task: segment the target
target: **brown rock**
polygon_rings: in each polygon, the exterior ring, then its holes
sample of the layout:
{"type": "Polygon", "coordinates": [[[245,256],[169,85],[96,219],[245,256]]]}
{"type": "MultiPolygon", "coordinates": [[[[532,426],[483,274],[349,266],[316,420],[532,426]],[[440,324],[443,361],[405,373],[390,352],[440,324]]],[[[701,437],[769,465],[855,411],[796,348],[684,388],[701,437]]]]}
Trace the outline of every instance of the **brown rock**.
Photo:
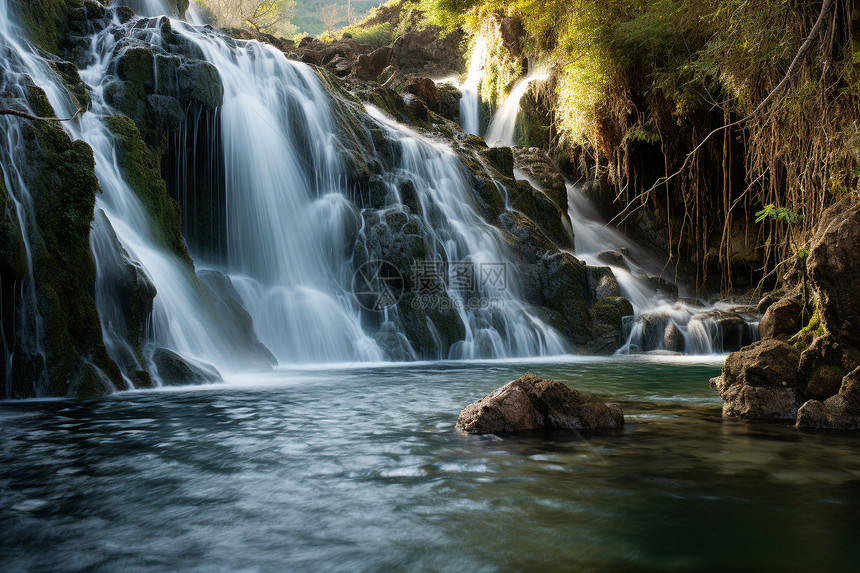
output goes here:
{"type": "Polygon", "coordinates": [[[844,375],[855,368],[858,364],[845,354],[833,335],[829,334],[815,338],[807,349],[802,353],[799,366],[800,380],[806,383],[805,394],[807,398],[823,400],[835,395],[839,391],[844,375]]]}
{"type": "Polygon", "coordinates": [[[503,18],[500,24],[500,31],[503,45],[514,58],[518,58],[522,55],[523,41],[525,34],[525,30],[522,21],[518,18],[503,18]]]}
{"type": "Polygon", "coordinates": [[[406,86],[405,90],[422,100],[429,109],[438,112],[441,101],[439,91],[434,81],[426,77],[419,77],[411,80],[406,86]]]}
{"type": "Polygon", "coordinates": [[[712,380],[711,385],[719,390],[720,395],[723,400],[723,417],[734,417],[770,419],[794,418],[797,413],[799,351],[784,341],[769,339],[753,344],[729,355],[723,367],[722,375],[712,380]]]}
{"type": "Polygon", "coordinates": [[[799,297],[790,295],[770,305],[763,316],[759,326],[760,334],[762,339],[776,339],[787,340],[802,328],[801,317],[801,302],[799,297]]]}
{"type": "Polygon", "coordinates": [[[685,340],[683,334],[675,323],[670,321],[666,327],[664,334],[663,345],[666,351],[683,353],[685,349],[685,340]]]}
{"type": "Polygon", "coordinates": [[[457,428],[463,431],[476,434],[503,433],[544,428],[561,429],[585,429],[623,425],[624,419],[620,404],[604,404],[595,396],[581,393],[556,380],[544,380],[528,372],[520,378],[500,388],[478,401],[466,407],[459,415],[457,428]]]}
{"type": "Polygon", "coordinates": [[[820,317],[826,329],[835,335],[837,340],[846,347],[860,348],[860,307],[857,303],[857,286],[860,282],[860,201],[848,206],[844,202],[836,205],[825,213],[823,231],[816,234],[809,254],[808,267],[811,278],[818,290],[821,298],[820,317]]]}
{"type": "Polygon", "coordinates": [[[859,367],[843,378],[838,394],[829,398],[823,402],[816,400],[811,400],[802,405],[798,412],[796,424],[797,429],[831,429],[854,430],[860,429],[860,368],[859,367]]]}
{"type": "Polygon", "coordinates": [[[388,67],[391,62],[392,52],[392,48],[386,46],[378,49],[369,54],[360,54],[355,62],[354,73],[358,79],[366,81],[376,80],[383,70],[388,67]]]}
{"type": "Polygon", "coordinates": [[[429,26],[423,30],[409,32],[397,38],[393,45],[392,62],[403,74],[418,74],[435,77],[440,77],[458,74],[465,68],[465,61],[460,50],[461,32],[456,32],[443,36],[439,27],[429,26]]]}

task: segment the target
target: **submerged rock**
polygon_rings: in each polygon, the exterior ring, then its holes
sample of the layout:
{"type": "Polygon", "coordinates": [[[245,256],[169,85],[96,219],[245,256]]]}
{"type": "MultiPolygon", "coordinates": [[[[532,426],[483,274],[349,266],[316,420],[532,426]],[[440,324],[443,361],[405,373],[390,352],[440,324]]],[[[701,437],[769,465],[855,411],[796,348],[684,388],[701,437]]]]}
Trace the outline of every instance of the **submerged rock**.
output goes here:
{"type": "Polygon", "coordinates": [[[536,429],[589,429],[624,425],[623,412],[619,404],[606,404],[594,395],[581,393],[556,380],[544,380],[533,374],[527,373],[520,378],[502,387],[467,407],[460,413],[457,423],[457,428],[468,433],[479,434],[497,434],[536,429]]]}
{"type": "Polygon", "coordinates": [[[170,386],[187,385],[199,385],[223,382],[221,375],[213,365],[197,362],[193,362],[166,348],[156,348],[152,360],[164,385],[170,386]]]}
{"type": "Polygon", "coordinates": [[[761,341],[729,355],[723,367],[722,375],[711,380],[711,386],[717,388],[723,401],[723,416],[759,419],[792,419],[797,415],[799,351],[787,343],[779,340],[769,339],[761,341]]]}

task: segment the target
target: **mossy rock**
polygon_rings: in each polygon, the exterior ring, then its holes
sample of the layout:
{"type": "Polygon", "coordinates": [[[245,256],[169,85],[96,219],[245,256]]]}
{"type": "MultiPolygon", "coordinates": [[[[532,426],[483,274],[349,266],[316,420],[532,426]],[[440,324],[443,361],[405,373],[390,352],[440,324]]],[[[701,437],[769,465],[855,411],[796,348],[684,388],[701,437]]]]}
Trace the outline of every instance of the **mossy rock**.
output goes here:
{"type": "Polygon", "coordinates": [[[117,157],[126,181],[134,192],[153,221],[156,237],[160,244],[187,262],[190,268],[194,267],[183,237],[182,232],[179,203],[168,195],[165,183],[161,176],[159,161],[142,140],[136,125],[131,119],[125,116],[111,116],[106,118],[106,123],[115,137],[117,157]]]}
{"type": "MultiPolygon", "coordinates": [[[[100,191],[94,168],[93,152],[85,142],[72,141],[60,126],[52,122],[26,120],[22,125],[22,142],[28,162],[22,174],[32,199],[34,226],[29,229],[38,317],[43,335],[41,342],[47,369],[43,371],[38,364],[41,360],[29,360],[25,355],[39,350],[31,345],[35,332],[18,337],[15,352],[23,352],[13,365],[11,397],[58,396],[93,397],[125,386],[118,368],[108,355],[103,342],[101,326],[93,295],[96,273],[89,241],[96,195],[100,191]],[[45,384],[32,384],[35,379],[45,379],[45,384]]],[[[36,114],[54,115],[41,90],[34,88],[30,90],[30,103],[36,114]]]]}
{"type": "Polygon", "coordinates": [[[76,9],[83,7],[83,0],[12,0],[11,9],[18,12],[23,27],[29,38],[38,46],[46,51],[61,56],[61,42],[70,24],[70,13],[76,9]]]}
{"type": "Polygon", "coordinates": [[[507,147],[496,147],[483,150],[481,154],[490,165],[499,172],[502,176],[513,179],[514,177],[514,157],[511,148],[507,147]]]}

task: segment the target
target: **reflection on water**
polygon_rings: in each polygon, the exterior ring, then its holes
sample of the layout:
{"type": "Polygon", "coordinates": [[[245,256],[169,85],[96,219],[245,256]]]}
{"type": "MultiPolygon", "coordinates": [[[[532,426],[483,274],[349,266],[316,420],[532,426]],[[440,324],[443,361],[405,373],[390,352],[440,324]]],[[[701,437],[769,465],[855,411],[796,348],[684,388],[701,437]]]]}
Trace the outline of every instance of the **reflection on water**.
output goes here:
{"type": "Polygon", "coordinates": [[[783,424],[751,424],[721,421],[719,400],[706,381],[719,371],[719,362],[665,361],[616,358],[555,364],[459,364],[284,372],[209,388],[123,394],[92,402],[29,402],[0,404],[0,566],[4,570],[152,569],[219,570],[515,570],[519,569],[632,570],[772,569],[809,570],[845,569],[858,558],[860,456],[857,438],[843,434],[801,434],[783,424]],[[555,433],[503,438],[464,436],[453,429],[460,408],[527,370],[621,401],[629,420],[625,428],[586,435],[555,433]]]}

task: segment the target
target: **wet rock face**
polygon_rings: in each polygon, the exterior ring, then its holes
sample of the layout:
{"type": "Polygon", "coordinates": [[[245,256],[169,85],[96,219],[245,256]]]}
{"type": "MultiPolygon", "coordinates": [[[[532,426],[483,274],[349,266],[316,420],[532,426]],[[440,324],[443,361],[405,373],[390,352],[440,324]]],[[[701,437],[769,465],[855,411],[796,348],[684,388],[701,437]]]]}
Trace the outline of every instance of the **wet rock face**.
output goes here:
{"type": "Polygon", "coordinates": [[[814,339],[807,349],[802,352],[799,366],[800,380],[805,386],[805,397],[814,399],[824,400],[833,396],[838,392],[844,376],[860,364],[860,359],[855,351],[844,349],[836,340],[835,336],[829,333],[814,339]]]}
{"type": "Polygon", "coordinates": [[[620,297],[608,297],[599,299],[592,307],[591,311],[594,323],[594,333],[592,349],[596,354],[611,354],[623,344],[624,326],[625,316],[631,319],[634,312],[631,303],[626,298],[620,297]]]}
{"type": "Polygon", "coordinates": [[[506,385],[467,407],[460,413],[456,427],[465,432],[475,434],[502,434],[534,429],[590,429],[624,425],[623,412],[619,404],[606,404],[594,395],[586,394],[570,388],[560,381],[542,379],[528,372],[520,378],[506,385]]]}
{"type": "Polygon", "coordinates": [[[504,18],[500,23],[500,32],[504,48],[515,58],[519,58],[522,54],[523,50],[523,41],[525,37],[525,30],[522,21],[518,18],[504,18]]]}
{"type": "Polygon", "coordinates": [[[844,204],[835,205],[825,216],[825,220],[830,222],[816,235],[809,253],[808,268],[812,279],[820,294],[821,300],[821,320],[828,331],[834,334],[839,342],[848,347],[860,348],[860,307],[857,303],[857,286],[860,282],[860,202],[847,208],[844,204]]]}
{"type": "Polygon", "coordinates": [[[740,349],[754,341],[753,332],[745,319],[739,314],[733,311],[717,310],[711,310],[694,315],[691,320],[699,321],[713,331],[715,343],[715,351],[732,352],[740,349]]]}
{"type": "MultiPolygon", "coordinates": [[[[0,190],[0,237],[5,243],[0,249],[0,276],[3,307],[0,311],[4,328],[4,343],[11,358],[9,365],[3,357],[3,384],[0,395],[7,398],[62,397],[91,398],[126,387],[118,367],[107,354],[94,298],[96,272],[89,240],[96,196],[101,191],[95,174],[93,150],[83,141],[73,142],[57,123],[14,119],[15,124],[0,122],[0,129],[20,129],[19,147],[9,152],[20,154],[18,175],[9,177],[10,184],[21,187],[0,190]],[[28,190],[32,203],[27,229],[19,228],[10,194],[21,194],[28,190]],[[24,235],[29,241],[33,277],[27,276],[24,235]],[[32,292],[34,305],[22,299],[23,288],[32,292]],[[5,329],[9,321],[14,321],[14,328],[5,329]]],[[[3,96],[3,107],[25,109],[27,105],[35,115],[50,117],[55,115],[43,90],[31,85],[27,99],[3,96]]]]}
{"type": "Polygon", "coordinates": [[[729,355],[723,367],[722,375],[711,380],[711,385],[719,390],[720,395],[723,400],[723,416],[756,419],[787,419],[796,418],[799,393],[798,365],[800,361],[800,352],[787,343],[779,340],[769,339],[761,341],[729,355]]]}
{"type": "Polygon", "coordinates": [[[462,92],[454,85],[450,83],[443,83],[437,86],[440,98],[439,115],[447,119],[456,123],[460,123],[460,102],[462,98],[462,92]]]}

